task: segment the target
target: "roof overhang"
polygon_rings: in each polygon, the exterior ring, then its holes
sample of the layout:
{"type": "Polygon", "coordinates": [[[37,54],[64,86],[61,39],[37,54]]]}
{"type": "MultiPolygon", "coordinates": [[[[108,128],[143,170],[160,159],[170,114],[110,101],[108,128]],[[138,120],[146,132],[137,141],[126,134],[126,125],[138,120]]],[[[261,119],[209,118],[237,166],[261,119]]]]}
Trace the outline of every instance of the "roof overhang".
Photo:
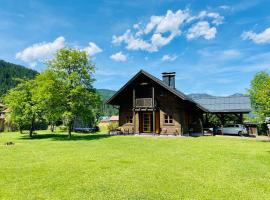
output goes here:
{"type": "Polygon", "coordinates": [[[251,112],[251,105],[250,98],[246,96],[240,97],[236,96],[226,97],[216,97],[210,98],[207,100],[204,98],[197,99],[193,99],[189,97],[183,93],[175,89],[170,87],[165,83],[161,80],[143,70],[141,70],[132,78],[121,88],[105,103],[113,105],[119,105],[114,102],[114,101],[119,94],[120,94],[132,83],[140,76],[143,75],[147,77],[151,80],[156,83],[160,86],[173,94],[180,99],[188,102],[193,104],[198,108],[204,112],[207,113],[216,113],[214,114],[222,113],[226,114],[241,113],[247,113],[251,112]]]}
{"type": "Polygon", "coordinates": [[[245,113],[249,113],[252,111],[250,97],[246,96],[231,96],[227,97],[214,97],[200,98],[192,99],[200,105],[207,109],[209,113],[222,114],[228,114],[245,113]]]}
{"type": "Polygon", "coordinates": [[[143,70],[141,70],[132,78],[121,88],[108,100],[106,102],[107,104],[116,105],[118,105],[112,102],[116,99],[116,97],[119,95],[134,81],[140,76],[143,75],[147,77],[154,82],[160,86],[173,94],[182,100],[187,101],[193,104],[198,108],[204,112],[208,112],[208,111],[204,106],[200,105],[183,93],[169,86],[161,80],[152,75],[147,72],[143,70]]]}

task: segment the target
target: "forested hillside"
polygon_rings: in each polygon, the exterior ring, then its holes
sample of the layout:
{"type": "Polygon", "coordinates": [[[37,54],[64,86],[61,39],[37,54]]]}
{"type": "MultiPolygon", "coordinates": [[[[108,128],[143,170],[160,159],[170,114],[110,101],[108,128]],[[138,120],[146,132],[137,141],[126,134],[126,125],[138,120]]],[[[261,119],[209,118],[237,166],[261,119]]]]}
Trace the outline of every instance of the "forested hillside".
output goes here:
{"type": "Polygon", "coordinates": [[[118,109],[117,109],[110,105],[108,105],[105,103],[108,99],[114,95],[116,91],[105,89],[99,89],[97,90],[100,95],[102,99],[103,103],[102,102],[101,114],[105,116],[118,115],[118,109]]]}
{"type": "Polygon", "coordinates": [[[0,60],[0,97],[8,91],[6,90],[8,90],[14,87],[18,84],[18,81],[14,79],[19,78],[24,79],[22,78],[30,79],[34,78],[38,73],[39,72],[23,67],[23,66],[10,63],[0,60]]]}

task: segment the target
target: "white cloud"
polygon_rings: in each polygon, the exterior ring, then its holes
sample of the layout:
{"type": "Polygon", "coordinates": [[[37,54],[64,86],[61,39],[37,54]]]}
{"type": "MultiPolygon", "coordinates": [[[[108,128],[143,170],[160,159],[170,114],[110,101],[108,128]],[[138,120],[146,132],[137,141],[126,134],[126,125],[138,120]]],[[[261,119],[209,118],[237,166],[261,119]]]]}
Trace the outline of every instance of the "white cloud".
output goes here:
{"type": "Polygon", "coordinates": [[[198,15],[194,16],[190,16],[192,17],[188,18],[188,22],[191,22],[197,20],[203,20],[210,19],[212,24],[216,25],[217,26],[223,23],[224,17],[219,14],[220,13],[214,12],[210,12],[203,10],[205,11],[201,11],[198,15]]]}
{"type": "Polygon", "coordinates": [[[122,43],[122,42],[126,44],[127,45],[126,48],[130,50],[146,50],[150,52],[156,51],[157,50],[154,46],[140,38],[135,36],[132,34],[130,29],[128,29],[123,35],[119,36],[118,37],[114,35],[112,41],[113,44],[118,44],[118,45],[122,43]]]}
{"type": "Polygon", "coordinates": [[[189,15],[188,11],[184,10],[186,11],[178,10],[177,12],[173,13],[173,11],[169,10],[168,10],[165,16],[152,16],[149,23],[147,25],[145,29],[145,32],[146,34],[150,32],[155,28],[156,28],[155,31],[157,33],[163,33],[170,32],[175,34],[180,33],[179,27],[184,21],[188,19],[189,15]]]}
{"type": "Polygon", "coordinates": [[[224,56],[229,57],[237,57],[241,55],[241,52],[235,49],[229,49],[227,50],[226,50],[223,52],[224,56]]]}
{"type": "Polygon", "coordinates": [[[141,23],[136,23],[138,24],[134,24],[133,27],[134,30],[138,30],[137,31],[135,34],[136,37],[141,37],[139,36],[143,35],[143,30],[141,26],[141,23]]]}
{"type": "Polygon", "coordinates": [[[219,15],[221,14],[214,12],[201,11],[198,16],[201,19],[210,18],[214,19],[212,21],[213,24],[218,25],[222,24],[224,19],[224,17],[222,16],[219,15]]]}
{"type": "Polygon", "coordinates": [[[110,56],[111,59],[115,61],[122,62],[126,61],[127,60],[127,56],[122,53],[123,52],[119,52],[117,53],[116,53],[110,56]]]}
{"type": "Polygon", "coordinates": [[[171,35],[167,37],[163,37],[160,33],[157,33],[153,34],[153,35],[151,39],[151,42],[153,46],[153,47],[157,49],[158,48],[166,45],[170,43],[171,41],[175,36],[173,33],[169,34],[171,35]]]}
{"type": "Polygon", "coordinates": [[[126,42],[127,44],[126,48],[130,50],[146,50],[150,52],[156,51],[156,48],[151,45],[151,44],[147,42],[142,39],[138,38],[134,38],[132,35],[126,42]]]}
{"type": "Polygon", "coordinates": [[[226,10],[232,9],[231,8],[231,7],[227,5],[222,5],[218,7],[221,9],[226,10]]]}
{"type": "Polygon", "coordinates": [[[19,59],[26,62],[41,61],[45,59],[49,58],[59,49],[64,47],[65,45],[65,38],[61,36],[57,38],[52,42],[46,43],[45,42],[33,44],[32,46],[28,47],[22,51],[17,53],[16,55],[16,59],[19,59]]]}
{"type": "Polygon", "coordinates": [[[133,27],[135,29],[140,29],[140,23],[136,23],[138,24],[134,24],[133,27]]]}
{"type": "Polygon", "coordinates": [[[120,44],[123,42],[127,42],[129,39],[131,34],[131,30],[129,28],[123,35],[119,36],[117,36],[113,35],[112,39],[112,43],[115,44],[119,45],[120,44]]]}
{"type": "Polygon", "coordinates": [[[270,27],[266,29],[263,32],[259,33],[258,34],[252,31],[243,32],[241,36],[244,40],[249,40],[247,39],[251,40],[257,44],[270,43],[270,27]]]}
{"type": "Polygon", "coordinates": [[[189,25],[192,23],[197,23],[190,28],[189,33],[188,39],[190,39],[201,36],[206,39],[210,39],[214,38],[217,32],[216,26],[222,24],[224,18],[218,13],[214,12],[202,11],[198,15],[194,16],[191,15],[189,10],[178,10],[174,12],[168,9],[165,15],[155,16],[156,15],[151,16],[149,21],[144,26],[141,22],[133,25],[133,29],[129,29],[123,34],[119,36],[113,35],[112,39],[112,43],[116,45],[125,44],[126,49],[131,50],[142,50],[150,52],[154,52],[167,45],[176,37],[180,36],[184,27],[186,27],[182,25],[189,25]],[[209,20],[213,27],[210,27],[209,22],[205,20],[209,20]]]}
{"type": "Polygon", "coordinates": [[[170,10],[168,10],[165,16],[152,16],[144,29],[142,28],[140,24],[134,24],[133,27],[135,30],[139,30],[134,34],[129,28],[123,35],[117,36],[113,35],[112,42],[114,44],[118,44],[125,43],[127,49],[132,50],[145,50],[151,52],[157,51],[160,48],[170,43],[172,39],[181,33],[179,29],[180,26],[189,16],[188,12],[186,11],[179,10],[175,13],[170,10]],[[150,41],[146,41],[141,36],[152,33],[152,37],[151,37],[150,41]],[[164,33],[171,33],[167,38],[163,35],[164,33]]]}
{"type": "MultiPolygon", "coordinates": [[[[32,46],[26,48],[20,52],[19,51],[16,55],[16,59],[18,59],[28,63],[31,68],[34,68],[40,62],[42,62],[47,59],[50,59],[56,51],[66,46],[65,37],[61,36],[57,38],[52,42],[45,42],[33,44],[32,46]]],[[[90,55],[88,56],[92,56],[103,51],[103,50],[94,43],[90,41],[88,46],[80,49],[81,50],[85,51],[90,55]]]]}
{"type": "Polygon", "coordinates": [[[146,26],[145,30],[144,28],[144,33],[147,34],[151,32],[155,27],[156,26],[159,24],[162,19],[162,16],[151,16],[150,21],[146,26]]]}
{"type": "Polygon", "coordinates": [[[82,49],[87,52],[89,56],[92,56],[98,53],[101,53],[103,50],[94,43],[93,42],[89,42],[89,46],[88,46],[82,49]]]}
{"type": "Polygon", "coordinates": [[[126,48],[130,50],[146,50],[150,52],[158,51],[157,50],[157,48],[149,43],[145,41],[142,39],[131,37],[129,41],[128,39],[127,46],[126,48]]]}
{"type": "Polygon", "coordinates": [[[186,36],[188,40],[194,39],[200,37],[202,37],[208,40],[211,39],[215,38],[217,31],[215,27],[210,27],[209,23],[206,21],[202,21],[197,23],[190,28],[189,29],[186,36]]]}
{"type": "Polygon", "coordinates": [[[172,61],[176,60],[177,56],[175,55],[169,55],[167,54],[162,57],[162,61],[172,61]]]}

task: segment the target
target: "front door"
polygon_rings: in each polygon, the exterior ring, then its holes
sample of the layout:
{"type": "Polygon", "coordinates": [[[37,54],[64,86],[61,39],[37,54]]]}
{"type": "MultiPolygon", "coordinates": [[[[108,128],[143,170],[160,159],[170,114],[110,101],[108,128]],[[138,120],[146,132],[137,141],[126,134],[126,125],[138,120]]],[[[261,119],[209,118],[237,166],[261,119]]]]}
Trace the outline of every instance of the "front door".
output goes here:
{"type": "Polygon", "coordinates": [[[151,133],[152,131],[152,113],[143,113],[142,118],[142,128],[144,133],[151,133]]]}

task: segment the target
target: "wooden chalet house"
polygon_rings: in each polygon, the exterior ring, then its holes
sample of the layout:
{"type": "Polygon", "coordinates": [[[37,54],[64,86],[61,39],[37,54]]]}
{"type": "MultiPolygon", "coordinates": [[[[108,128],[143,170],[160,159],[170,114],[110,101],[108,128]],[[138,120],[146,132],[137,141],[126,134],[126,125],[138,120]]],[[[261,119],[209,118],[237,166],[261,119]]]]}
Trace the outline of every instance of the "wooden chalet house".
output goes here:
{"type": "Polygon", "coordinates": [[[129,81],[111,98],[106,103],[119,106],[119,126],[122,127],[123,131],[130,133],[146,133],[169,134],[181,134],[189,131],[200,132],[202,131],[202,118],[203,114],[206,110],[186,96],[186,95],[175,89],[175,73],[163,73],[163,81],[142,70],[129,81]]]}
{"type": "Polygon", "coordinates": [[[202,133],[203,129],[204,120],[203,116],[207,113],[214,113],[221,117],[221,122],[224,114],[232,113],[239,114],[239,120],[242,121],[242,114],[250,112],[250,101],[248,97],[243,97],[240,101],[234,98],[230,98],[223,100],[221,96],[220,99],[209,99],[211,100],[201,99],[193,100],[186,95],[175,88],[175,72],[162,73],[163,80],[161,80],[142,70],[141,70],[107,101],[108,104],[114,105],[119,107],[119,126],[124,133],[134,133],[138,134],[142,133],[171,134],[181,135],[185,133],[202,133]],[[213,106],[213,101],[218,103],[213,106]]]}

